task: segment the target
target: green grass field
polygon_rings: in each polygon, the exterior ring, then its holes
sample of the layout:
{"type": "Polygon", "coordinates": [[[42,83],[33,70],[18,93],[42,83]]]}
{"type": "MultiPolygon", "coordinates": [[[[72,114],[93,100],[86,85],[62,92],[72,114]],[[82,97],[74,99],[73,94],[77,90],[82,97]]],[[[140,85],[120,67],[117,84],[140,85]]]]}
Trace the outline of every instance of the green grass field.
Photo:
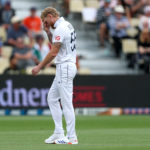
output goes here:
{"type": "Polygon", "coordinates": [[[150,116],[119,116],[115,117],[101,116],[97,117],[87,116],[86,117],[80,116],[77,117],[77,125],[76,125],[79,142],[79,145],[58,145],[44,144],[44,139],[48,137],[53,132],[54,126],[53,122],[51,117],[41,116],[37,116],[33,117],[0,117],[0,150],[63,150],[121,150],[150,150],[150,116]]]}

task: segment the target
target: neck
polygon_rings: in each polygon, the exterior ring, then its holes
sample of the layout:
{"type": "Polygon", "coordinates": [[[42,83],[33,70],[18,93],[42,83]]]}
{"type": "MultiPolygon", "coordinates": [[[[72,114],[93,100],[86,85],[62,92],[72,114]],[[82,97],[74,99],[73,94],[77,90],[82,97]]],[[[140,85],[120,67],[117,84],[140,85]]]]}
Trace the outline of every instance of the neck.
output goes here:
{"type": "Polygon", "coordinates": [[[56,22],[60,17],[56,17],[55,19],[54,17],[54,22],[52,26],[50,26],[54,29],[56,28],[54,26],[56,22]]]}
{"type": "Polygon", "coordinates": [[[42,47],[42,43],[39,43],[40,49],[42,47]]]}
{"type": "Polygon", "coordinates": [[[29,16],[32,18],[33,18],[36,16],[34,15],[29,16]]]}

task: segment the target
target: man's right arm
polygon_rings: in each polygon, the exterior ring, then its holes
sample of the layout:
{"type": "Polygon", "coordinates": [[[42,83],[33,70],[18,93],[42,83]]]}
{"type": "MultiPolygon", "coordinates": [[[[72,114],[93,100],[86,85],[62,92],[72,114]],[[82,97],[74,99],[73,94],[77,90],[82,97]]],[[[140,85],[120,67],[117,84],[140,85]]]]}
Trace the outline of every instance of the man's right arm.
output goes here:
{"type": "Polygon", "coordinates": [[[52,44],[52,34],[49,32],[51,31],[47,32],[46,32],[50,43],[52,44]]]}
{"type": "Polygon", "coordinates": [[[52,44],[52,35],[50,31],[50,26],[47,26],[47,22],[44,22],[43,20],[43,28],[47,35],[50,43],[52,44]]]}
{"type": "Polygon", "coordinates": [[[17,44],[16,40],[12,39],[14,38],[9,38],[8,40],[8,44],[10,44],[14,46],[18,45],[17,44]]]}

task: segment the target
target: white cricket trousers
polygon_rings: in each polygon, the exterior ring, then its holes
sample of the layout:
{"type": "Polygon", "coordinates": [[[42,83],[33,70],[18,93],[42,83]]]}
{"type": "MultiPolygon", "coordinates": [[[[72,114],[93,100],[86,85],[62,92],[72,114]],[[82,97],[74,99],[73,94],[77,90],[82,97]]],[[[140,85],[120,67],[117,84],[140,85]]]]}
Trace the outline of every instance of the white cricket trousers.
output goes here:
{"type": "Polygon", "coordinates": [[[67,131],[67,136],[70,138],[76,137],[75,126],[75,115],[73,105],[73,80],[75,76],[77,71],[76,66],[76,64],[69,62],[64,62],[66,63],[58,64],[56,66],[56,75],[53,82],[48,94],[48,103],[55,125],[55,129],[54,133],[60,134],[58,133],[64,133],[62,122],[62,113],[63,113],[65,118],[67,131]],[[59,103],[59,99],[61,101],[59,103]],[[60,103],[61,102],[61,105],[60,107],[60,103]],[[61,108],[62,105],[62,110],[61,108]]]}

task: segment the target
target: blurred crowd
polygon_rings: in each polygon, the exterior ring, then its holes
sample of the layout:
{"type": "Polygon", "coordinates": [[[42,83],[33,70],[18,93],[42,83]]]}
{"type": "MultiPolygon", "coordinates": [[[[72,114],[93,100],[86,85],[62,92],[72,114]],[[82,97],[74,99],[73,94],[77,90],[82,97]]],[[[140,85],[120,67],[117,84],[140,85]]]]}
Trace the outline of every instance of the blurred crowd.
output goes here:
{"type": "MultiPolygon", "coordinates": [[[[5,58],[1,60],[0,65],[0,69],[5,61],[3,62],[4,59],[6,60],[5,56],[3,56],[3,53],[5,53],[5,47],[11,49],[11,53],[8,59],[9,59],[9,67],[8,67],[2,72],[5,73],[11,73],[9,72],[13,70],[16,71],[16,70],[22,73],[26,73],[26,69],[32,67],[36,65],[42,61],[49,52],[51,49],[51,44],[45,36],[42,29],[42,23],[41,19],[37,14],[37,9],[38,8],[34,7],[29,8],[29,14],[31,15],[24,17],[26,18],[20,18],[20,17],[16,15],[15,9],[12,8],[12,5],[10,0],[0,0],[0,53],[0,58],[5,58]]],[[[69,12],[69,1],[65,0],[66,1],[63,1],[64,10],[64,15],[67,16],[69,12]]],[[[55,65],[53,61],[50,65],[49,63],[45,68],[42,69],[53,68],[55,69],[55,65]]],[[[77,60],[77,68],[79,69],[78,57],[77,60]]]]}
{"type": "MultiPolygon", "coordinates": [[[[46,55],[47,55],[51,48],[51,46],[49,42],[45,40],[42,30],[42,23],[40,17],[37,16],[37,11],[36,7],[32,7],[29,9],[30,13],[30,15],[22,19],[17,16],[16,17],[15,11],[12,7],[11,5],[11,1],[5,1],[1,7],[0,10],[0,27],[2,32],[3,30],[6,35],[6,39],[2,39],[4,35],[0,35],[1,39],[0,40],[0,57],[2,57],[2,47],[11,47],[12,50],[9,59],[9,66],[3,73],[7,73],[11,70],[21,70],[25,69],[30,66],[33,66],[37,64],[44,59],[46,55]]],[[[50,63],[47,67],[48,67],[52,66],[51,65],[50,63]]],[[[56,67],[53,64],[52,67],[56,67]]]]}
{"type": "MultiPolygon", "coordinates": [[[[126,65],[130,68],[133,68],[138,67],[138,68],[143,70],[147,73],[149,73],[150,71],[150,0],[96,0],[99,1],[99,8],[97,10],[96,20],[97,24],[99,39],[99,43],[102,48],[106,47],[108,40],[110,44],[111,43],[116,56],[117,57],[121,58],[123,53],[124,53],[126,57],[128,64],[126,65]],[[130,42],[125,42],[126,40],[130,42]],[[137,49],[133,51],[132,49],[137,49]],[[123,52],[125,51],[126,53],[123,52]]],[[[71,4],[71,0],[64,0],[65,16],[68,16],[69,12],[70,12],[69,7],[70,2],[71,4]]],[[[83,0],[83,4],[85,3],[91,0],[83,0]]],[[[94,3],[95,0],[93,0],[93,5],[94,3]]],[[[92,0],[91,1],[90,3],[92,4],[92,0]]],[[[93,7],[92,5],[91,8],[93,7]]]]}
{"type": "Polygon", "coordinates": [[[109,41],[111,38],[111,42],[113,46],[116,56],[117,57],[121,57],[122,52],[124,49],[123,43],[124,39],[130,39],[130,41],[135,40],[137,44],[137,52],[130,52],[130,47],[132,47],[132,42],[128,47],[128,52],[126,56],[126,57],[128,61],[128,67],[133,68],[137,65],[147,73],[150,72],[150,0],[100,0],[100,6],[97,12],[97,21],[99,33],[99,37],[100,45],[101,47],[105,47],[106,41],[109,41]]]}
{"type": "MultiPolygon", "coordinates": [[[[146,73],[150,72],[150,0],[96,0],[100,2],[97,11],[96,19],[100,46],[103,47],[107,47],[107,42],[111,43],[116,57],[122,57],[122,54],[126,51],[125,55],[128,63],[128,67],[133,68],[137,67],[144,70],[146,73]],[[137,51],[132,51],[135,41],[137,46],[137,51]],[[127,38],[130,42],[124,43],[127,38]]],[[[44,58],[50,50],[51,46],[49,42],[43,36],[41,19],[37,15],[37,11],[36,7],[32,7],[29,9],[30,15],[22,19],[17,16],[14,9],[12,8],[11,1],[5,0],[0,0],[2,2],[0,10],[0,59],[2,56],[2,47],[8,46],[12,48],[12,51],[9,60],[9,67],[5,71],[6,74],[9,70],[21,70],[26,68],[29,66],[33,66],[37,64],[44,59],[44,58]]],[[[63,4],[64,16],[66,17],[69,15],[70,11],[69,7],[71,0],[63,0],[62,6],[63,4]]],[[[50,64],[46,67],[56,67],[50,64]]],[[[77,66],[79,69],[79,65],[77,62],[77,66]]]]}

